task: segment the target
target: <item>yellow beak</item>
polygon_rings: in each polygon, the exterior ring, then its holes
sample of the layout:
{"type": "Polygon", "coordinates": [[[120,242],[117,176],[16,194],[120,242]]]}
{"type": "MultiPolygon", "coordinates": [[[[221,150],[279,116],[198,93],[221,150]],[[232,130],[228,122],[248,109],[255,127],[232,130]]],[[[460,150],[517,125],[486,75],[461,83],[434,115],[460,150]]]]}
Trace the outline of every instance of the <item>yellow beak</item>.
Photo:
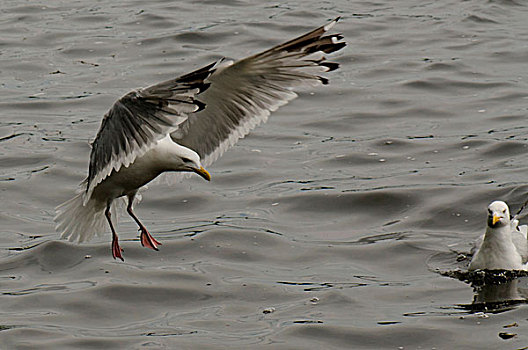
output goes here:
{"type": "Polygon", "coordinates": [[[494,215],[493,214],[492,223],[494,226],[501,218],[501,217],[494,215]]]}
{"type": "Polygon", "coordinates": [[[196,173],[208,181],[212,180],[211,179],[211,177],[208,171],[202,167],[199,169],[194,169],[195,174],[196,173]]]}

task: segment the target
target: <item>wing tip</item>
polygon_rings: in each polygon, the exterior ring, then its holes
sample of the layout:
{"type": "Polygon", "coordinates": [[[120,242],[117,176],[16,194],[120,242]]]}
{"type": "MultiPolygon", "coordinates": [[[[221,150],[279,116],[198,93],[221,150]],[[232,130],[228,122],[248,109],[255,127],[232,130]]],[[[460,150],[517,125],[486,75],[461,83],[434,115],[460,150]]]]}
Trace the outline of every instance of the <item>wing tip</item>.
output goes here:
{"type": "Polygon", "coordinates": [[[193,113],[199,112],[200,111],[206,108],[206,103],[204,103],[198,100],[194,100],[193,103],[197,107],[195,111],[193,113]]]}
{"type": "Polygon", "coordinates": [[[324,26],[323,25],[323,30],[326,32],[330,30],[341,18],[341,16],[338,16],[329,23],[324,26]]]}
{"type": "Polygon", "coordinates": [[[328,72],[336,70],[340,67],[340,64],[335,62],[331,62],[325,61],[323,62],[319,62],[318,64],[326,68],[326,72],[328,72]]]}

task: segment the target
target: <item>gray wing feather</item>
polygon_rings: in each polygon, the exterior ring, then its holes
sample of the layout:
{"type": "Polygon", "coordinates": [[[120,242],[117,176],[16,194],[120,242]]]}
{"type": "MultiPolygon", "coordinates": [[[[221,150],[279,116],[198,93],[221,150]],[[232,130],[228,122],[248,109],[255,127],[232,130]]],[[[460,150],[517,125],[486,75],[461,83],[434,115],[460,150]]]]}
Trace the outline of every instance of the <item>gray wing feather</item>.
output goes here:
{"type": "Polygon", "coordinates": [[[316,73],[337,69],[339,64],[325,61],[324,54],[339,50],[345,46],[340,34],[324,35],[337,22],[338,18],[331,22],[304,35],[256,55],[234,62],[225,62],[206,80],[212,85],[199,98],[205,105],[204,109],[189,116],[171,136],[174,141],[195,151],[199,154],[205,166],[211,164],[231,146],[246,135],[259,124],[266,121],[271,112],[298,96],[291,90],[297,86],[327,84],[328,80],[316,73]]]}

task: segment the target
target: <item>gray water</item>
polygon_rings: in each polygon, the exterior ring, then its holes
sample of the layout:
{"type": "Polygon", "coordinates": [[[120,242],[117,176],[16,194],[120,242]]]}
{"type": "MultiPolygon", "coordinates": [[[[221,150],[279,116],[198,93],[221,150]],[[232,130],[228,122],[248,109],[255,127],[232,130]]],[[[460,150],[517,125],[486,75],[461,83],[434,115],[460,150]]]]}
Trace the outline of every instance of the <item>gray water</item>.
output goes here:
{"type": "Polygon", "coordinates": [[[523,293],[528,287],[522,278],[486,291],[440,273],[467,267],[464,255],[485,228],[486,206],[494,199],[506,200],[514,213],[527,198],[528,8],[523,0],[484,1],[301,1],[273,2],[232,0],[212,1],[3,1],[0,10],[0,223],[0,349],[518,349],[528,346],[528,311],[523,293]],[[106,110],[125,92],[197,69],[223,56],[239,59],[305,32],[341,15],[336,31],[343,33],[349,46],[332,56],[342,68],[329,74],[331,85],[301,92],[300,97],[280,110],[208,169],[214,179],[209,183],[196,176],[172,187],[162,182],[150,185],[135,211],[162,245],[159,253],[140,247],[135,224],[124,214],[118,225],[126,262],[112,260],[109,235],[79,246],[60,240],[53,228],[54,207],[70,198],[87,172],[89,145],[106,110]],[[505,301],[490,311],[471,303],[505,301]],[[517,334],[511,339],[501,339],[502,332],[517,334]]]}

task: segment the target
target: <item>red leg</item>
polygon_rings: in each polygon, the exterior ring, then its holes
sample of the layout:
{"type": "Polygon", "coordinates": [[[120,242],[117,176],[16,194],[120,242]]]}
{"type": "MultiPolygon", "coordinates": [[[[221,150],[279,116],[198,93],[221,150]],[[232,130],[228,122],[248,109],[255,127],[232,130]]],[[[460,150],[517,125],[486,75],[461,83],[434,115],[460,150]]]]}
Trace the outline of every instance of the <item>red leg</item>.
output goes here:
{"type": "Polygon", "coordinates": [[[156,250],[158,250],[158,245],[162,244],[154,238],[143,225],[141,225],[139,231],[140,229],[141,233],[140,237],[142,246],[156,250]]]}
{"type": "Polygon", "coordinates": [[[124,259],[121,253],[123,252],[123,249],[119,245],[117,236],[113,236],[112,245],[112,255],[115,260],[117,258],[121,259],[124,263],[124,259]]]}
{"type": "Polygon", "coordinates": [[[111,220],[110,205],[112,203],[109,203],[105,212],[105,215],[109,223],[112,233],[112,255],[115,260],[117,258],[121,259],[124,263],[124,259],[122,255],[123,250],[120,246],[118,241],[118,237],[111,220]]]}
{"type": "Polygon", "coordinates": [[[133,198],[135,194],[128,197],[128,202],[127,211],[131,217],[135,220],[139,227],[139,231],[141,231],[140,238],[141,243],[143,247],[146,247],[158,251],[158,246],[163,244],[158,241],[150,234],[146,228],[140,221],[134,213],[132,209],[133,198]]]}

